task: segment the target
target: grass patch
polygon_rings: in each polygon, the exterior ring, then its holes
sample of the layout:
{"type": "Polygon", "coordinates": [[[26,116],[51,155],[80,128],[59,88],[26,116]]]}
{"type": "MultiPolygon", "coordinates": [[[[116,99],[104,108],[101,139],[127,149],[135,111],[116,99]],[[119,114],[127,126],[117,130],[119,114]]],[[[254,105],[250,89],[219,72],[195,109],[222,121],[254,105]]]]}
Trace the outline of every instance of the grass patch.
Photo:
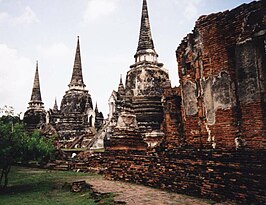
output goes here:
{"type": "MultiPolygon", "coordinates": [[[[26,204],[37,205],[41,204],[46,205],[84,205],[94,205],[98,204],[93,197],[93,193],[86,191],[78,193],[73,193],[67,188],[63,188],[64,183],[68,183],[89,177],[101,177],[95,174],[81,173],[61,171],[56,171],[36,169],[28,168],[16,167],[12,167],[11,172],[9,176],[9,185],[6,191],[0,194],[0,204],[13,205],[21,205],[26,204]]],[[[104,199],[104,203],[100,204],[110,204],[114,196],[111,195],[104,199]]]]}

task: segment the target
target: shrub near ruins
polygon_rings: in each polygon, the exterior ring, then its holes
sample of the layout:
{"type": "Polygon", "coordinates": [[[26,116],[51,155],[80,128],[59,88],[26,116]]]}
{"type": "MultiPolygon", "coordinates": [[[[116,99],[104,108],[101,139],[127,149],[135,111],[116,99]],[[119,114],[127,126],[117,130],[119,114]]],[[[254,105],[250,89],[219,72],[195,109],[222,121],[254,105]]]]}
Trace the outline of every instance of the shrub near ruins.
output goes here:
{"type": "Polygon", "coordinates": [[[19,118],[9,115],[7,116],[2,116],[0,119],[0,166],[1,170],[0,183],[1,189],[6,189],[8,182],[8,175],[10,171],[11,167],[14,163],[22,162],[25,163],[31,160],[36,160],[38,163],[44,160],[48,160],[52,155],[55,150],[52,138],[48,139],[41,135],[40,132],[36,131],[31,134],[26,132],[23,124],[19,118]]]}

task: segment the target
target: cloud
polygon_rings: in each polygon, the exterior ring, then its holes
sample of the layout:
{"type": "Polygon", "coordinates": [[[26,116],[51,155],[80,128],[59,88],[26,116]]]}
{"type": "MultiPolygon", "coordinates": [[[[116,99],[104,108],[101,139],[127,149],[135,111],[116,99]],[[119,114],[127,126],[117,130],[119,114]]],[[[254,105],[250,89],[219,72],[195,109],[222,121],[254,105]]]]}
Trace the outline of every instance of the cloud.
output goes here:
{"type": "Polygon", "coordinates": [[[42,82],[41,83],[42,95],[44,104],[47,109],[53,107],[55,97],[57,98],[57,102],[58,102],[60,106],[60,99],[63,95],[63,94],[66,89],[71,77],[72,67],[74,62],[75,52],[75,45],[74,48],[69,48],[66,44],[59,42],[53,44],[47,45],[41,45],[37,46],[37,54],[39,62],[39,69],[41,73],[42,82]]]}
{"type": "Polygon", "coordinates": [[[196,5],[192,2],[189,1],[187,6],[184,11],[185,17],[189,19],[192,19],[197,16],[198,12],[196,5]]]}
{"type": "Polygon", "coordinates": [[[83,22],[86,23],[92,22],[101,17],[111,15],[117,8],[119,0],[89,0],[84,14],[83,17],[83,22]]]}
{"type": "Polygon", "coordinates": [[[40,54],[42,56],[46,58],[60,58],[64,59],[65,57],[69,57],[72,52],[69,47],[62,43],[55,43],[55,44],[48,46],[39,46],[38,45],[37,50],[40,54]]]}
{"type": "Polygon", "coordinates": [[[31,60],[19,54],[19,53],[16,49],[10,48],[5,44],[0,44],[0,60],[1,64],[0,71],[0,108],[5,105],[14,106],[16,113],[23,111],[27,106],[27,102],[29,101],[31,89],[33,81],[32,80],[33,78],[35,65],[31,60]]]}
{"type": "Polygon", "coordinates": [[[0,22],[4,20],[9,18],[9,17],[8,13],[4,12],[1,12],[0,15],[0,22]]]}
{"type": "Polygon", "coordinates": [[[17,49],[11,48],[8,45],[0,43],[0,60],[1,64],[0,69],[0,108],[2,108],[6,105],[13,106],[15,110],[15,114],[21,112],[25,112],[29,102],[33,83],[36,59],[39,61],[39,73],[42,99],[46,108],[52,107],[54,102],[54,98],[57,97],[58,101],[62,96],[70,79],[74,60],[74,50],[61,43],[57,43],[45,46],[38,46],[36,49],[36,55],[38,58],[33,60],[21,55],[17,49]]]}
{"type": "Polygon", "coordinates": [[[39,22],[39,21],[36,15],[32,9],[28,6],[26,8],[25,6],[24,12],[19,16],[14,18],[13,21],[16,24],[29,24],[39,22]]]}
{"type": "Polygon", "coordinates": [[[175,3],[181,8],[182,8],[182,10],[183,14],[186,19],[191,20],[198,17],[199,10],[198,8],[199,6],[202,2],[202,0],[174,0],[175,3]]]}
{"type": "Polygon", "coordinates": [[[26,25],[39,22],[39,20],[33,10],[28,6],[26,6],[23,11],[21,15],[17,16],[13,16],[6,12],[0,12],[0,22],[4,22],[8,24],[10,23],[16,25],[26,25]]]}

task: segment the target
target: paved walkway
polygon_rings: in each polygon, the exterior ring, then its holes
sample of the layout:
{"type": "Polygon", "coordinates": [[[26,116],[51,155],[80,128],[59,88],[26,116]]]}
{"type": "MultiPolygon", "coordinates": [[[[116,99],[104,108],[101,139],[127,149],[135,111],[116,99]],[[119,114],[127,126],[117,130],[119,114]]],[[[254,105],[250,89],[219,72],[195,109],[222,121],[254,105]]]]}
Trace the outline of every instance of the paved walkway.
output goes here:
{"type": "MultiPolygon", "coordinates": [[[[92,185],[94,190],[100,193],[110,193],[108,192],[116,193],[115,201],[124,202],[128,205],[204,205],[215,204],[209,200],[200,199],[189,196],[174,193],[170,193],[165,191],[143,186],[124,182],[115,181],[111,181],[105,180],[101,178],[89,178],[85,180],[88,184],[92,185]]],[[[227,203],[225,204],[230,205],[228,203],[227,203]]]]}

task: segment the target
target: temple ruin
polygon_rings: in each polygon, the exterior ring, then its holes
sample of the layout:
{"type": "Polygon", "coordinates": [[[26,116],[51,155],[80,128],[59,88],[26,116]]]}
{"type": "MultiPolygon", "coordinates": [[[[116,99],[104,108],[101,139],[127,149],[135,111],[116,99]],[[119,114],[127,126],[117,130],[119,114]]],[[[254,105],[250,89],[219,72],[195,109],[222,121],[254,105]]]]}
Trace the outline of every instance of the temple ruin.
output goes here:
{"type": "Polygon", "coordinates": [[[106,149],[115,149],[111,146],[113,140],[117,140],[116,145],[117,149],[133,149],[133,147],[138,150],[145,150],[145,147],[151,149],[157,146],[162,141],[164,134],[161,130],[161,126],[163,119],[163,109],[161,101],[162,99],[164,87],[170,86],[168,71],[163,66],[163,64],[158,62],[158,55],[155,49],[152,37],[147,4],[146,0],[143,1],[138,45],[136,54],[134,56],[135,62],[127,73],[125,87],[123,85],[121,80],[117,92],[114,91],[111,96],[109,102],[111,108],[110,109],[109,117],[111,116],[112,123],[110,129],[111,131],[108,138],[106,138],[106,149]],[[140,146],[133,145],[134,137],[137,143],[138,140],[140,146]],[[148,146],[143,146],[141,141],[144,141],[148,146]],[[125,147],[126,142],[130,143],[129,146],[125,147]],[[119,143],[123,146],[119,148],[119,143]]]}
{"type": "Polygon", "coordinates": [[[29,105],[26,112],[25,112],[23,120],[26,125],[28,130],[32,131],[35,129],[40,129],[42,126],[46,121],[46,116],[47,114],[44,108],[44,104],[42,101],[40,86],[39,73],[38,65],[38,61],[37,60],[36,65],[35,75],[34,79],[32,91],[30,102],[28,103],[29,105]]]}
{"type": "Polygon", "coordinates": [[[75,147],[83,147],[92,139],[96,132],[95,124],[96,120],[96,111],[98,115],[98,108],[93,109],[93,106],[91,96],[86,88],[85,90],[86,85],[84,84],[82,71],[81,56],[79,39],[78,37],[74,63],[72,75],[71,80],[68,86],[69,88],[65,93],[61,102],[60,110],[50,110],[50,123],[54,126],[57,131],[60,138],[60,142],[67,148],[72,147],[73,142],[78,141],[75,143],[75,147]]]}
{"type": "Polygon", "coordinates": [[[82,71],[81,56],[79,38],[78,37],[74,63],[71,80],[68,86],[69,87],[62,99],[60,108],[59,110],[56,99],[53,109],[50,109],[46,112],[42,103],[39,83],[38,66],[36,67],[36,71],[32,95],[28,110],[25,114],[24,121],[28,129],[32,127],[36,129],[41,128],[43,130],[53,130],[53,134],[57,134],[62,148],[78,148],[87,147],[90,142],[102,125],[104,120],[102,113],[98,111],[98,107],[93,108],[91,96],[85,88],[87,86],[84,84],[82,71]],[[36,119],[33,119],[35,115],[42,119],[35,123],[36,119]],[[33,112],[37,114],[33,115],[33,112]]]}
{"type": "MultiPolygon", "coordinates": [[[[266,204],[265,174],[266,170],[266,99],[265,94],[266,84],[266,1],[255,1],[248,4],[244,4],[234,9],[209,15],[201,16],[196,22],[193,32],[187,35],[181,42],[172,42],[178,45],[176,52],[180,82],[180,86],[172,88],[169,80],[168,73],[158,61],[151,33],[148,11],[147,1],[143,0],[141,22],[138,45],[134,63],[127,72],[125,85],[121,77],[117,90],[112,91],[109,101],[109,115],[105,121],[97,108],[93,109],[91,98],[85,87],[82,76],[79,42],[78,42],[72,78],[59,110],[57,106],[48,111],[50,124],[54,126],[62,140],[66,140],[73,145],[73,139],[86,139],[90,142],[81,144],[88,149],[104,147],[104,152],[98,153],[84,152],[79,155],[79,160],[76,164],[67,160],[64,162],[69,169],[78,169],[82,171],[95,170],[102,172],[107,179],[128,181],[180,193],[213,199],[217,201],[233,200],[240,204],[266,204]]],[[[41,113],[41,117],[33,125],[38,129],[45,113],[40,94],[38,70],[37,65],[32,97],[25,115],[25,123],[30,113],[41,113]]]]}

